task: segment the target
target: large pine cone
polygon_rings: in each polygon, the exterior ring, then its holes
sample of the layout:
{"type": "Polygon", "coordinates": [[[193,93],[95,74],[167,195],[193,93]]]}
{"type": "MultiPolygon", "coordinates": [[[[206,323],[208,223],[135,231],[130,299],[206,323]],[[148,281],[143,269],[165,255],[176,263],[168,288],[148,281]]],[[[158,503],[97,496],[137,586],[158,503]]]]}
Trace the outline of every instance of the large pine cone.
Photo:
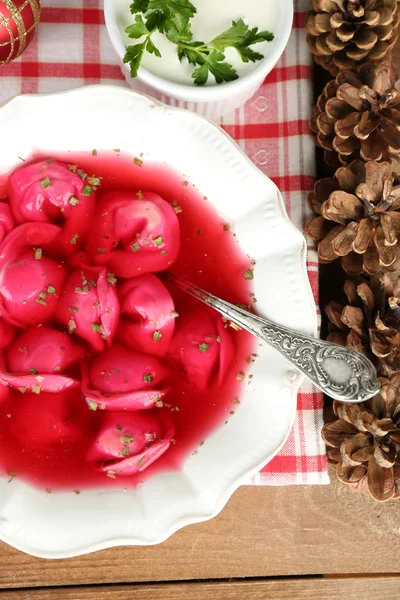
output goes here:
{"type": "Polygon", "coordinates": [[[398,33],[397,0],[312,0],[312,9],[307,13],[306,25],[308,33],[307,40],[311,51],[314,55],[316,62],[335,75],[344,70],[356,70],[361,61],[368,62],[380,61],[386,57],[390,58],[392,49],[396,42],[398,33]]]}
{"type": "Polygon", "coordinates": [[[384,162],[380,163],[372,161],[365,163],[359,160],[346,167],[340,167],[332,178],[320,179],[316,184],[308,199],[311,208],[320,215],[310,221],[306,227],[307,233],[315,240],[319,240],[318,251],[320,262],[329,263],[341,256],[343,269],[350,275],[358,275],[364,272],[374,275],[388,271],[394,271],[400,268],[400,247],[398,240],[400,229],[400,187],[391,172],[390,164],[384,162]]]}
{"type": "Polygon", "coordinates": [[[336,469],[338,479],[342,482],[351,485],[355,491],[369,491],[376,500],[383,501],[400,497],[400,374],[389,379],[380,377],[382,391],[369,401],[361,404],[334,402],[333,407],[338,419],[328,423],[322,428],[322,436],[328,447],[328,460],[336,469]]]}
{"type": "Polygon", "coordinates": [[[356,75],[349,71],[344,71],[326,85],[316,104],[310,123],[312,129],[317,135],[317,144],[325,150],[325,160],[328,164],[336,167],[342,164],[348,164],[358,157],[363,160],[390,161],[392,157],[400,157],[400,82],[397,77],[396,68],[392,63],[385,61],[377,66],[370,64],[363,64],[356,75]]]}
{"type": "Polygon", "coordinates": [[[372,278],[370,282],[347,280],[344,285],[344,291],[347,298],[347,304],[342,304],[332,301],[324,308],[329,320],[328,328],[330,332],[328,336],[328,340],[348,347],[365,355],[376,364],[379,375],[386,376],[394,375],[400,371],[400,274],[386,274],[379,278],[372,278]]]}

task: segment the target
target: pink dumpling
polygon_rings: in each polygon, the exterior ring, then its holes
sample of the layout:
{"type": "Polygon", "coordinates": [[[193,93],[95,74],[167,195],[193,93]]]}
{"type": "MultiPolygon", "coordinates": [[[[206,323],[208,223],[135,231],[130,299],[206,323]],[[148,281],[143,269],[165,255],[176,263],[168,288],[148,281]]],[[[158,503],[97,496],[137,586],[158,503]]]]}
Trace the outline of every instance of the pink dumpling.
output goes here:
{"type": "Polygon", "coordinates": [[[170,446],[174,433],[174,426],[169,416],[163,410],[153,410],[155,411],[125,412],[112,412],[106,413],[100,430],[88,453],[88,460],[96,464],[100,470],[105,471],[111,478],[120,475],[131,475],[143,471],[158,459],[170,446]]]}
{"type": "Polygon", "coordinates": [[[64,374],[68,369],[82,358],[83,349],[73,343],[67,334],[45,327],[40,327],[22,333],[14,342],[6,354],[7,360],[6,364],[7,370],[0,373],[0,380],[22,393],[32,392],[38,394],[45,392],[57,393],[63,390],[79,386],[79,380],[64,374]]]}
{"type": "Polygon", "coordinates": [[[82,390],[90,408],[104,410],[121,410],[134,411],[151,408],[161,402],[168,390],[165,383],[167,372],[163,366],[156,358],[133,351],[119,344],[115,344],[94,360],[90,365],[84,363],[82,371],[82,390]]]}
{"type": "Polygon", "coordinates": [[[111,272],[120,277],[127,278],[150,272],[158,272],[169,268],[178,256],[180,244],[180,231],[178,219],[175,212],[171,206],[157,194],[147,192],[135,194],[134,192],[110,192],[101,199],[96,210],[95,220],[88,234],[88,249],[95,263],[106,265],[111,272]]]}
{"type": "Polygon", "coordinates": [[[120,311],[114,278],[110,278],[105,268],[99,267],[87,267],[80,269],[76,269],[69,274],[60,297],[56,313],[57,320],[68,328],[69,334],[75,334],[89,343],[96,351],[101,352],[107,347],[111,345],[117,329],[120,311]]]}
{"type": "Polygon", "coordinates": [[[162,282],[154,275],[146,274],[122,282],[118,288],[121,310],[121,319],[118,331],[118,339],[131,348],[139,350],[145,353],[160,356],[165,355],[174,332],[175,322],[174,302],[169,292],[162,282]]]}
{"type": "Polygon", "coordinates": [[[83,354],[83,348],[73,343],[70,337],[66,333],[44,326],[23,332],[14,342],[7,352],[7,367],[10,372],[30,373],[31,369],[33,369],[40,373],[65,373],[68,369],[82,358],[83,354]]]}
{"type": "Polygon", "coordinates": [[[232,363],[234,356],[234,345],[231,335],[224,326],[223,320],[217,313],[213,313],[206,308],[201,308],[178,320],[175,334],[170,345],[169,355],[172,360],[182,365],[190,382],[200,389],[205,390],[222,384],[232,363]]]}
{"type": "Polygon", "coordinates": [[[44,323],[53,317],[56,307],[58,297],[66,276],[65,269],[61,262],[52,258],[47,255],[48,246],[60,232],[60,228],[46,223],[29,223],[19,226],[12,230],[5,238],[0,246],[0,314],[9,324],[22,328],[28,325],[34,325],[44,323]]]}
{"type": "Polygon", "coordinates": [[[87,178],[87,174],[76,166],[66,164],[49,159],[24,166],[13,173],[9,179],[9,198],[11,209],[15,219],[19,223],[38,221],[59,224],[62,220],[62,225],[58,236],[54,243],[54,249],[61,250],[68,255],[76,251],[88,229],[92,224],[96,201],[96,194],[95,190],[100,183],[98,178],[87,178]]]}

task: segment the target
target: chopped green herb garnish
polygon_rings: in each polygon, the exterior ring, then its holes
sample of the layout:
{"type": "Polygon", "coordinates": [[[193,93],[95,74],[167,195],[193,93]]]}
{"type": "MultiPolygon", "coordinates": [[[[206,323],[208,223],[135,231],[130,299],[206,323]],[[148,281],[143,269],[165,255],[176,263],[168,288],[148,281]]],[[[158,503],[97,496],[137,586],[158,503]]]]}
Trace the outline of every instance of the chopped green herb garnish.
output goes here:
{"type": "Polygon", "coordinates": [[[79,308],[78,307],[74,307],[70,306],[72,307],[68,307],[68,312],[70,312],[74,313],[79,312],[79,308]]]}
{"type": "Polygon", "coordinates": [[[93,192],[93,188],[89,185],[85,185],[82,190],[82,195],[86,196],[87,197],[91,197],[91,196],[93,192]]]}
{"type": "Polygon", "coordinates": [[[77,241],[79,237],[78,234],[75,234],[71,237],[70,242],[71,244],[76,245],[77,241]]]}
{"type": "Polygon", "coordinates": [[[94,186],[97,187],[101,185],[101,181],[99,178],[95,177],[87,177],[87,180],[90,185],[90,186],[94,186]]]}
{"type": "Polygon", "coordinates": [[[146,457],[142,457],[138,462],[137,464],[137,468],[139,469],[143,466],[145,458],[146,457]]]}
{"type": "Polygon", "coordinates": [[[158,400],[155,404],[157,408],[161,408],[165,405],[164,404],[162,400],[158,400]]]}
{"type": "Polygon", "coordinates": [[[154,331],[153,335],[153,339],[156,341],[161,341],[162,337],[162,333],[159,331],[154,331]]]}
{"type": "Polygon", "coordinates": [[[133,160],[133,161],[136,166],[141,167],[143,165],[143,161],[140,159],[136,157],[133,160]]]}
{"type": "Polygon", "coordinates": [[[54,371],[56,371],[56,372],[61,370],[61,366],[58,365],[54,367],[54,371]]]}
{"type": "Polygon", "coordinates": [[[35,302],[41,305],[46,306],[49,304],[40,296],[42,295],[39,295],[35,300],[35,302]]]}
{"type": "Polygon", "coordinates": [[[34,257],[36,260],[40,260],[42,257],[42,249],[40,248],[35,248],[34,253],[34,257]]]}
{"type": "Polygon", "coordinates": [[[254,276],[253,274],[253,270],[251,269],[247,269],[244,274],[244,278],[247,280],[253,280],[254,276]]]}
{"type": "Polygon", "coordinates": [[[144,375],[143,379],[145,383],[151,383],[154,379],[153,375],[150,373],[144,375]]]}
{"type": "Polygon", "coordinates": [[[121,451],[121,453],[120,451],[121,456],[126,457],[131,455],[130,451],[128,447],[124,447],[121,451]]]}
{"type": "Polygon", "coordinates": [[[27,388],[26,387],[22,387],[22,386],[18,388],[19,391],[23,394],[24,394],[27,388]]]}
{"type": "Polygon", "coordinates": [[[135,243],[131,244],[131,248],[133,252],[136,252],[140,250],[140,246],[138,242],[133,242],[135,243]]]}
{"type": "Polygon", "coordinates": [[[94,402],[95,401],[90,401],[88,404],[89,410],[96,411],[98,407],[98,403],[94,402]]]}
{"type": "Polygon", "coordinates": [[[32,392],[36,394],[40,394],[41,390],[41,389],[40,385],[35,385],[35,384],[31,386],[32,392]]]}
{"type": "Polygon", "coordinates": [[[80,169],[76,171],[79,176],[80,176],[82,180],[86,179],[87,175],[87,173],[86,173],[81,169],[80,169]]]}
{"type": "Polygon", "coordinates": [[[79,201],[75,196],[71,196],[70,200],[69,198],[69,203],[74,206],[75,206],[80,203],[79,202],[79,201]]]}
{"type": "Polygon", "coordinates": [[[47,288],[47,293],[50,295],[56,295],[56,288],[52,287],[54,286],[48,285],[47,288]]]}
{"type": "Polygon", "coordinates": [[[174,309],[171,313],[171,316],[175,318],[179,317],[179,313],[176,311],[174,309]]]}
{"type": "Polygon", "coordinates": [[[28,304],[28,301],[27,300],[23,300],[22,304],[24,305],[28,304]]]}
{"type": "Polygon", "coordinates": [[[68,165],[68,169],[72,171],[74,173],[76,173],[78,168],[78,165],[74,165],[70,164],[68,165]]]}
{"type": "Polygon", "coordinates": [[[144,197],[140,189],[136,194],[137,198],[140,200],[142,200],[144,197]]]}
{"type": "Polygon", "coordinates": [[[31,374],[33,375],[38,373],[38,371],[36,369],[32,368],[28,369],[30,370],[30,374],[31,374]]]}
{"type": "Polygon", "coordinates": [[[133,434],[132,436],[121,436],[120,439],[122,443],[127,444],[133,443],[135,438],[134,438],[133,434]]]}
{"type": "Polygon", "coordinates": [[[110,285],[114,285],[117,281],[117,280],[113,273],[108,273],[107,276],[107,280],[110,285]]]}
{"type": "Polygon", "coordinates": [[[161,236],[159,236],[153,240],[153,243],[157,246],[161,245],[164,241],[163,237],[161,236]]]}
{"type": "Polygon", "coordinates": [[[77,328],[75,321],[72,317],[71,317],[68,323],[68,329],[69,333],[73,333],[77,328]]]}
{"type": "Polygon", "coordinates": [[[50,181],[49,177],[46,177],[41,183],[41,184],[42,189],[46,189],[51,186],[51,181],[50,181]]]}
{"type": "Polygon", "coordinates": [[[210,347],[210,345],[206,343],[203,343],[199,345],[198,348],[202,353],[205,353],[210,347]]]}

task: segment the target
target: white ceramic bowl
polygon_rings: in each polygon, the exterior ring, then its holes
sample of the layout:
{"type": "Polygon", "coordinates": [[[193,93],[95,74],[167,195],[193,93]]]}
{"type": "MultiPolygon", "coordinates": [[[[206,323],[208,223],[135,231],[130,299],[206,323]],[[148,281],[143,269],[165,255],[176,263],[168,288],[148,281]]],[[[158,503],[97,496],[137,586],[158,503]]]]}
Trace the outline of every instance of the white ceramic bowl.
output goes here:
{"type": "MultiPolygon", "coordinates": [[[[150,98],[126,89],[110,86],[91,86],[56,94],[19,96],[0,107],[0,129],[4,143],[0,145],[0,181],[9,170],[36,150],[46,153],[120,149],[137,157],[141,152],[145,161],[166,162],[198,187],[224,219],[230,222],[243,251],[257,260],[254,270],[254,291],[258,299],[259,313],[308,334],[316,334],[316,314],[306,271],[306,245],[303,237],[287,218],[281,195],[275,185],[263,175],[218,126],[191,112],[165,106],[150,98]]],[[[240,403],[226,425],[222,425],[209,436],[195,455],[189,456],[181,471],[161,473],[134,490],[125,491],[107,488],[89,491],[47,494],[31,487],[18,479],[0,478],[0,538],[15,547],[37,556],[56,558],[77,555],[116,545],[143,545],[161,542],[182,526],[211,518],[219,512],[237,487],[276,454],[286,439],[294,421],[297,393],[301,378],[291,373],[285,360],[267,347],[258,347],[259,357],[252,367],[253,378],[250,385],[246,385],[240,403]]]]}
{"type": "Polygon", "coordinates": [[[204,87],[176,83],[158,76],[141,66],[137,78],[131,79],[128,65],[122,63],[126,48],[123,27],[120,22],[119,16],[122,3],[125,10],[129,11],[129,3],[124,0],[105,0],[104,7],[106,26],[112,43],[121,60],[122,70],[130,87],[136,90],[150,95],[167,104],[189,109],[205,116],[210,119],[217,119],[222,115],[244,104],[256,92],[282,55],[288,41],[292,26],[293,16],[293,0],[260,0],[260,2],[277,2],[279,12],[278,26],[274,32],[274,40],[271,44],[263,60],[249,73],[232,82],[204,87]]]}

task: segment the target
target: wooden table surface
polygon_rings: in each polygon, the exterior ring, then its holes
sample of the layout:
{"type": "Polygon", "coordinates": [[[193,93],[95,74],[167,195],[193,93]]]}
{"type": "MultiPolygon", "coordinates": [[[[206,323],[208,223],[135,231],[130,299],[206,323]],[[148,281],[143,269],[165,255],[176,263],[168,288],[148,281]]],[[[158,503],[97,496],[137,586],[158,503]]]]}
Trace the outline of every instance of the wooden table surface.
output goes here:
{"type": "MultiPolygon", "coordinates": [[[[366,495],[355,494],[332,478],[330,486],[258,487],[240,487],[220,515],[211,521],[185,528],[161,545],[152,547],[116,548],[77,558],[55,561],[48,561],[31,557],[0,543],[0,600],[164,600],[337,600],[399,600],[400,593],[400,500],[379,504],[366,495]]],[[[400,71],[400,42],[394,59],[400,71]]]]}

